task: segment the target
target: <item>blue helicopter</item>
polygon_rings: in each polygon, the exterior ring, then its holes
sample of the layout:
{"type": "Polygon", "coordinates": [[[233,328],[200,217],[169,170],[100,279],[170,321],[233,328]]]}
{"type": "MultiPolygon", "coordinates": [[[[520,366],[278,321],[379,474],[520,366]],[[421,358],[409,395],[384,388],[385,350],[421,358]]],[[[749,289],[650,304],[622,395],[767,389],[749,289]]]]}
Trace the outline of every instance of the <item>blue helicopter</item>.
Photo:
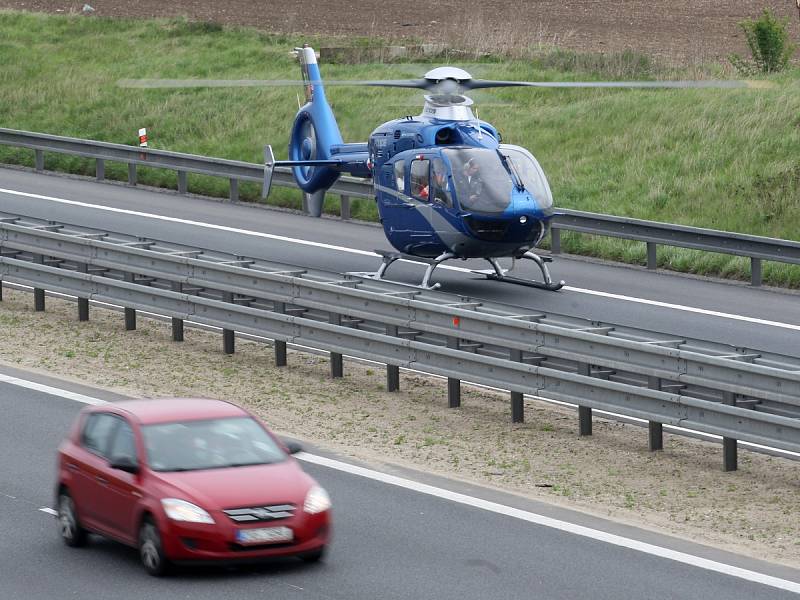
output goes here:
{"type": "Polygon", "coordinates": [[[294,50],[301,67],[306,103],[299,109],[290,133],[289,160],[276,162],[269,146],[265,162],[264,196],[268,195],[274,166],[292,166],[297,185],[311,196],[309,211],[319,217],[323,194],[342,173],[372,178],[381,222],[386,236],[396,252],[377,250],[383,261],[376,273],[358,273],[365,277],[383,278],[389,266],[401,257],[429,263],[420,286],[424,288],[440,287],[430,282],[435,267],[450,259],[485,258],[493,268],[483,273],[486,277],[554,290],[563,287],[564,281],[553,282],[546,264],[550,257],[541,257],[532,251],[545,236],[554,213],[552,193],[544,173],[534,156],[522,147],[501,143],[501,134],[490,124],[476,118],[471,109],[473,101],[459,92],[466,83],[477,83],[465,70],[444,66],[429,71],[422,80],[356,82],[360,85],[421,88],[428,91],[422,113],[384,123],[372,132],[368,143],[344,143],[336,120],[328,103],[314,50],[308,46],[294,50]],[[543,282],[510,277],[497,260],[502,257],[533,260],[541,269],[543,282]]]}
{"type": "Polygon", "coordinates": [[[375,273],[357,273],[361,276],[383,279],[389,266],[401,257],[429,264],[419,287],[431,290],[440,286],[430,280],[436,267],[447,260],[480,258],[488,261],[492,269],[475,272],[492,279],[550,290],[559,290],[565,282],[552,280],[547,265],[552,259],[533,252],[547,234],[555,213],[552,194],[546,176],[534,156],[523,147],[503,143],[499,131],[489,123],[478,119],[472,111],[473,100],[464,95],[464,91],[497,87],[618,88],[725,88],[756,87],[755,82],[729,81],[549,82],[499,81],[476,79],[462,69],[447,66],[430,69],[422,79],[328,82],[339,85],[378,86],[422,89],[426,92],[423,112],[384,123],[371,132],[368,143],[344,143],[326,94],[314,49],[306,45],[293,51],[302,72],[302,82],[191,80],[127,80],[119,83],[126,87],[205,87],[303,84],[306,104],[300,106],[291,129],[288,160],[276,161],[270,145],[265,150],[263,197],[269,194],[274,166],[291,166],[298,186],[309,195],[309,214],[320,217],[324,195],[342,173],[372,179],[380,218],[386,237],[396,252],[376,250],[383,262],[375,273]],[[519,278],[509,275],[518,259],[532,260],[541,271],[542,281],[519,278]],[[502,268],[499,258],[512,258],[511,269],[502,268]]]}

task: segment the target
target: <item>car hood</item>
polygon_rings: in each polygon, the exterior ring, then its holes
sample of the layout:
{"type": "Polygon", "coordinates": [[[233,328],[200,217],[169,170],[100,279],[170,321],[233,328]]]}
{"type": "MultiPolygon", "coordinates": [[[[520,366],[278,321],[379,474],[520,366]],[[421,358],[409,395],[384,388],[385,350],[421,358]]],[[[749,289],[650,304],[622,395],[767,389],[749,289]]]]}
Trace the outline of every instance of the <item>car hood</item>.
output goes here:
{"type": "Polygon", "coordinates": [[[161,483],[163,497],[172,496],[192,502],[207,510],[216,510],[287,503],[302,505],[309,489],[315,484],[314,480],[301,469],[293,458],[283,462],[274,464],[180,472],[154,472],[153,476],[161,483]]]}

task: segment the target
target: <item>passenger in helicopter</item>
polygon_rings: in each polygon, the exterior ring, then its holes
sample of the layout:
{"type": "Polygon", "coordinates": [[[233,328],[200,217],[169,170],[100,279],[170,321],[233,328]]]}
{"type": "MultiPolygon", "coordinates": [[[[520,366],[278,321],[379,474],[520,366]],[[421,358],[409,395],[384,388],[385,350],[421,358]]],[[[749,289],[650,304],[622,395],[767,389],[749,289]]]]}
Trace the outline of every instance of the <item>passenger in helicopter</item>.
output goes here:
{"type": "Polygon", "coordinates": [[[468,202],[472,203],[476,201],[483,191],[483,181],[481,177],[478,161],[473,156],[465,162],[460,173],[460,178],[458,190],[467,190],[468,202]]]}
{"type": "Polygon", "coordinates": [[[447,186],[446,174],[444,169],[444,165],[441,160],[434,160],[432,167],[432,184],[433,188],[432,197],[433,201],[441,203],[447,206],[452,206],[452,203],[447,186]]]}
{"type": "MultiPolygon", "coordinates": [[[[444,173],[434,171],[432,180],[433,194],[432,200],[450,206],[451,202],[446,187],[446,178],[444,173]]],[[[417,195],[419,198],[428,201],[431,197],[431,184],[425,184],[419,188],[417,195]]]]}

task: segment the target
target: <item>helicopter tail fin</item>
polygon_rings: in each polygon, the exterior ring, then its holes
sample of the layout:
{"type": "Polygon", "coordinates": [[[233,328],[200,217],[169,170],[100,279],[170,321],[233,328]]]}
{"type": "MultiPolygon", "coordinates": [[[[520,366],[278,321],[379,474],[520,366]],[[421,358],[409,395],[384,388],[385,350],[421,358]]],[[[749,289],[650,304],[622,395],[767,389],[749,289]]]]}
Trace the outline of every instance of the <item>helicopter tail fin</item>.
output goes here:
{"type": "Polygon", "coordinates": [[[289,147],[289,160],[298,163],[308,163],[293,166],[293,172],[298,185],[306,192],[312,194],[328,188],[335,182],[340,172],[321,162],[331,160],[334,147],[342,146],[343,142],[338,125],[325,96],[325,92],[314,49],[306,45],[301,48],[296,48],[293,54],[299,62],[304,83],[305,104],[299,108],[291,132],[289,147]]]}

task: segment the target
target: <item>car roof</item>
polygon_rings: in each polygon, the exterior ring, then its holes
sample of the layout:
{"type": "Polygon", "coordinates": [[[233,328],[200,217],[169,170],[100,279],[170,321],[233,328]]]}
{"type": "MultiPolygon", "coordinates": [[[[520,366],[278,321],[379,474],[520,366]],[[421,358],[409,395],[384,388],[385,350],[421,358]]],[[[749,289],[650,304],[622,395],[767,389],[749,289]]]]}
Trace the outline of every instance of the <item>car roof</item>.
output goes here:
{"type": "Polygon", "coordinates": [[[120,401],[109,405],[94,407],[95,410],[114,409],[131,417],[144,425],[169,422],[233,417],[250,416],[247,411],[231,403],[219,400],[196,398],[167,398],[163,399],[141,399],[120,401]]]}

